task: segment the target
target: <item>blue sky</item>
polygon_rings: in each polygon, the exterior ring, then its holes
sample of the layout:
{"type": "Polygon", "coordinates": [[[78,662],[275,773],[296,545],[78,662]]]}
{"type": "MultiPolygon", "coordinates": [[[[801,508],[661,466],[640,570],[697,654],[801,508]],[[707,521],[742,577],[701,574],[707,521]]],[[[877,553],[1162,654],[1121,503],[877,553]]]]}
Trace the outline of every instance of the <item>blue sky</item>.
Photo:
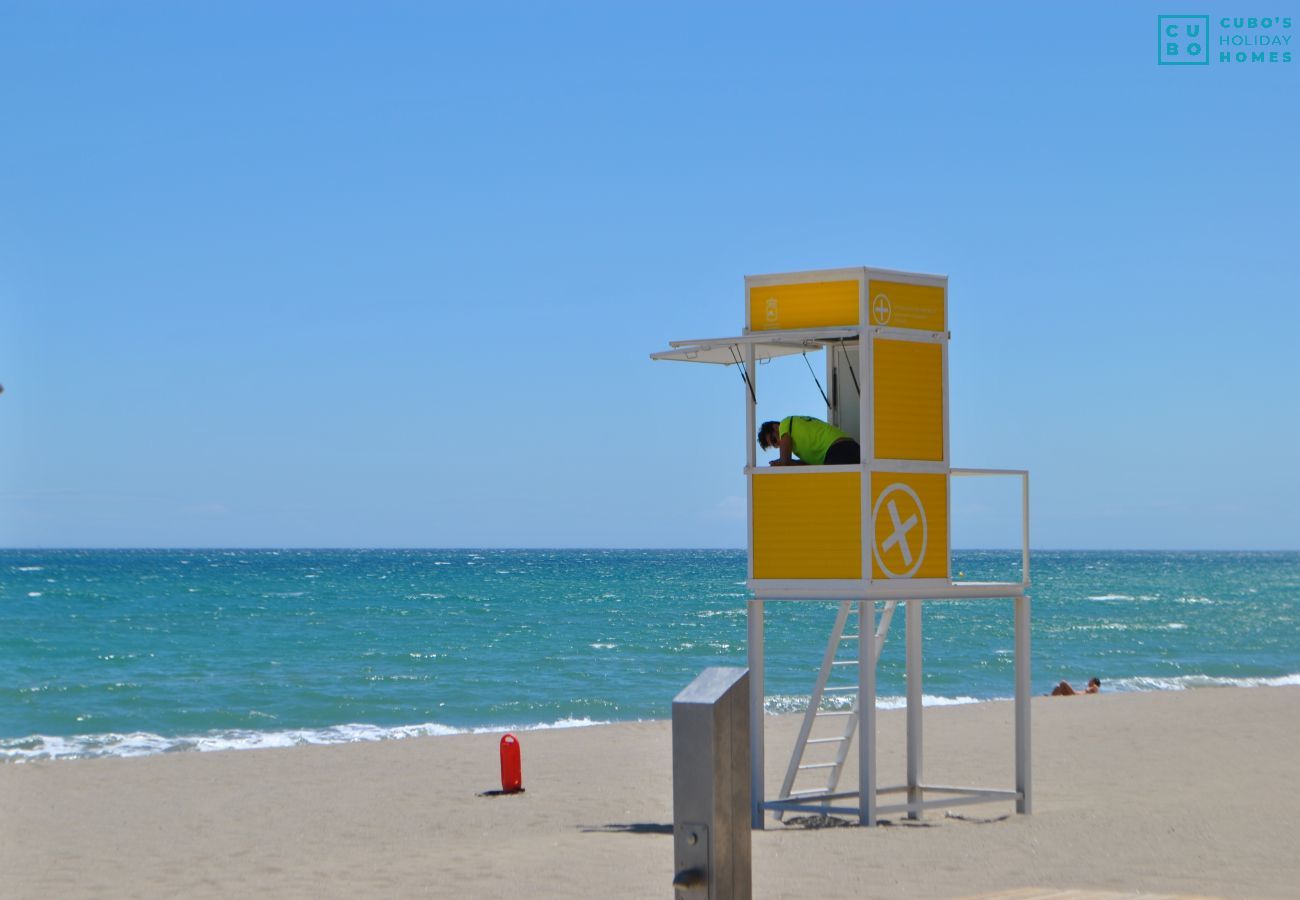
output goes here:
{"type": "MultiPolygon", "coordinates": [[[[743,546],[743,391],[734,370],[648,361],[669,339],[739,333],[744,274],[867,264],[950,275],[952,449],[954,464],[1031,469],[1034,546],[1049,548],[1300,548],[1297,165],[1299,64],[1156,66],[1156,14],[1190,10],[1144,4],[584,3],[571,4],[63,3],[0,5],[0,384],[0,544],[8,546],[743,546]]],[[[1017,534],[1011,493],[956,495],[954,544],[1001,545],[1017,534]]],[[[817,391],[796,359],[762,397],[761,417],[817,411],[817,391]]],[[[1189,11],[1241,16],[1258,10],[1218,4],[1189,11]]]]}

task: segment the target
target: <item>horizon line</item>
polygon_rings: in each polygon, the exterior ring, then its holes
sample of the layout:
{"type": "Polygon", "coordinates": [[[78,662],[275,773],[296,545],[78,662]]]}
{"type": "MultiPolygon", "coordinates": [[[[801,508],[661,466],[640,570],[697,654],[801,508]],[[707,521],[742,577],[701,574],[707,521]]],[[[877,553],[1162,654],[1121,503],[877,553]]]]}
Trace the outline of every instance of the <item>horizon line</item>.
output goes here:
{"type": "MultiPolygon", "coordinates": [[[[746,547],[668,546],[505,546],[327,545],[237,545],[181,546],[36,545],[0,547],[0,552],[65,551],[170,551],[181,552],[240,551],[248,552],[345,551],[391,552],[396,551],[453,552],[508,551],[642,552],[647,551],[680,552],[748,552],[746,547]]],[[[1030,547],[1031,553],[1300,553],[1300,548],[1223,548],[1201,547],[1170,548],[1030,547]]],[[[1021,547],[964,547],[952,549],[952,553],[988,552],[1020,553],[1021,547]]]]}

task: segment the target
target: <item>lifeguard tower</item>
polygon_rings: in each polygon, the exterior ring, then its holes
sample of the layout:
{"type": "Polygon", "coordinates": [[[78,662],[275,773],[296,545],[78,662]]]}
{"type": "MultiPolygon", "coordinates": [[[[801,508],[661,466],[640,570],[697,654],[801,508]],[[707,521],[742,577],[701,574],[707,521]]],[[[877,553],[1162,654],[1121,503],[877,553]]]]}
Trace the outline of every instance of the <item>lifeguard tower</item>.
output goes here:
{"type": "Polygon", "coordinates": [[[752,827],[763,828],[765,813],[855,814],[861,824],[874,825],[879,815],[901,813],[917,819],[923,810],[994,801],[1014,801],[1018,813],[1031,809],[1028,471],[953,468],[949,456],[947,277],[862,267],[745,277],[744,333],[734,337],[677,341],[651,359],[738,365],[744,382],[748,507],[748,656],[751,686],[752,827]],[[922,779],[922,607],[928,601],[1014,601],[1015,788],[983,788],[924,783],[922,779]],[[767,800],[764,787],[764,608],[767,601],[835,601],[838,611],[778,797],[767,800]],[[827,420],[857,439],[863,451],[860,465],[758,467],[756,455],[759,362],[825,350],[827,420]],[[952,477],[1018,477],[1021,488],[1021,580],[993,582],[953,581],[949,518],[952,477]],[[876,665],[899,602],[905,608],[907,783],[880,787],[876,773],[876,665]],[[857,738],[858,791],[841,791],[838,782],[857,738]],[[854,697],[850,708],[824,709],[823,701],[838,692],[854,697]],[[846,657],[841,645],[856,646],[846,657]],[[881,803],[898,794],[902,802],[881,803]]]}

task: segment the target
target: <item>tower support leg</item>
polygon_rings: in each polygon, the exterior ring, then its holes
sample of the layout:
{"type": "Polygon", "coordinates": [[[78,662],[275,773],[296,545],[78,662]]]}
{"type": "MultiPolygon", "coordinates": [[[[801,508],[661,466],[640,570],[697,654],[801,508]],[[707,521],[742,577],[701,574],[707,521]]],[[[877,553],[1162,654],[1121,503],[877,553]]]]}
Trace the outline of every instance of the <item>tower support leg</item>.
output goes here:
{"type": "MultiPolygon", "coordinates": [[[[906,711],[907,721],[907,796],[909,804],[918,803],[922,800],[921,780],[922,760],[922,629],[921,600],[911,599],[906,602],[906,660],[905,664],[907,693],[906,711]]],[[[908,819],[920,819],[920,809],[912,808],[907,813],[908,819]]]]}
{"type": "Polygon", "coordinates": [[[858,693],[859,715],[859,741],[858,745],[859,765],[859,824],[869,826],[876,825],[877,774],[876,765],[876,681],[878,646],[875,631],[875,601],[859,601],[859,688],[858,693]]]}
{"type": "Polygon", "coordinates": [[[761,830],[764,826],[764,740],[765,732],[764,709],[764,600],[749,600],[747,617],[748,633],[749,699],[750,707],[750,768],[751,828],[761,830]]]}
{"type": "Polygon", "coordinates": [[[1021,796],[1017,799],[1016,808],[1018,813],[1029,815],[1032,811],[1031,742],[1030,738],[1031,654],[1030,597],[1017,596],[1015,600],[1015,765],[1016,790],[1021,796]]]}

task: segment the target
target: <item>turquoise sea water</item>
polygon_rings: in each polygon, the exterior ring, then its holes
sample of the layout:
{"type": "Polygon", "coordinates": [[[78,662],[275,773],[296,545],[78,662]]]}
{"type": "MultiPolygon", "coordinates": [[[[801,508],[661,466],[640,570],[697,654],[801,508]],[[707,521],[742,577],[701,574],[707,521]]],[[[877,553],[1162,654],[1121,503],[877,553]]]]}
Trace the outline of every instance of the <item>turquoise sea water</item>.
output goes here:
{"type": "MultiPolygon", "coordinates": [[[[745,665],[745,557],[742,551],[310,551],[146,551],[0,550],[0,760],[117,755],[388,738],[492,728],[552,727],[669,716],[672,696],[706,665],[745,665]]],[[[1041,694],[1062,678],[1078,683],[1098,674],[1107,691],[1172,690],[1230,685],[1300,684],[1300,553],[1157,553],[1040,552],[1033,555],[1033,683],[1041,694]]],[[[924,693],[932,705],[1008,697],[1012,690],[1012,620],[1009,600],[926,604],[924,693]]],[[[835,603],[768,603],[767,708],[775,713],[805,705],[835,612],[835,603]]],[[[904,689],[901,614],[881,657],[881,706],[899,705],[904,689]]],[[[958,552],[953,567],[969,579],[1014,576],[1019,555],[1001,552],[958,552]]]]}

